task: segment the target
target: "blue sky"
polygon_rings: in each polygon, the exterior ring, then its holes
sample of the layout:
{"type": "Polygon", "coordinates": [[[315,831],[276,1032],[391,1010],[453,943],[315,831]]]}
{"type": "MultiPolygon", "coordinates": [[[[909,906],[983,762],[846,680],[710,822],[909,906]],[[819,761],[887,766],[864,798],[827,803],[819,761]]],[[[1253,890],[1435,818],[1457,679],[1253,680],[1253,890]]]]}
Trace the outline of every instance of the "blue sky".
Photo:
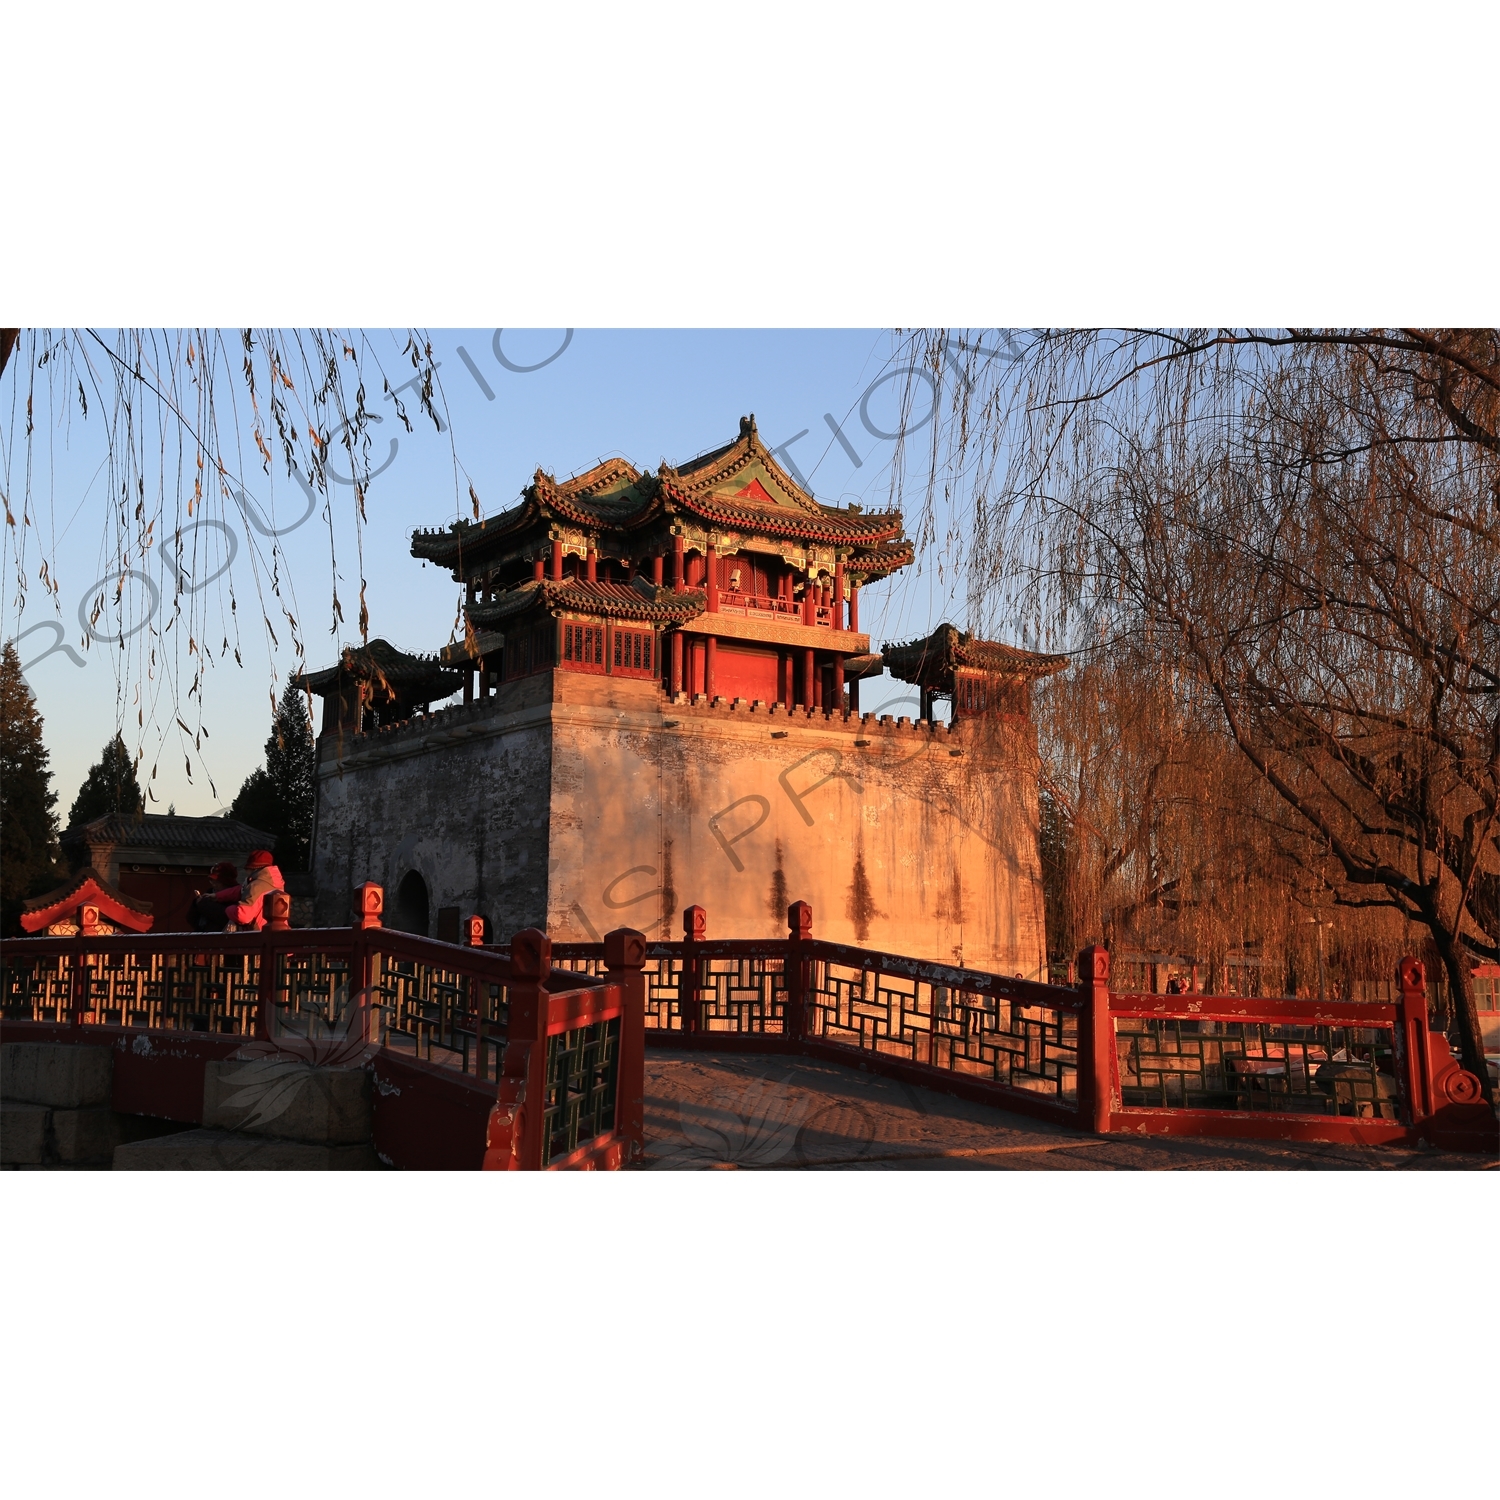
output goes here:
{"type": "MultiPolygon", "coordinates": [[[[512,503],[537,466],[564,477],[617,452],[643,468],[678,462],[734,437],[739,416],[752,412],[769,447],[789,444],[785,454],[824,503],[887,506],[899,399],[899,340],[882,330],[506,330],[474,330],[430,330],[452,428],[451,436],[416,415],[412,435],[400,428],[388,403],[376,432],[362,553],[371,632],[409,650],[433,650],[451,638],[458,590],[446,574],[409,557],[409,532],[469,513],[467,494],[455,486],[455,449],[489,515],[512,503]]],[[[178,624],[176,681],[146,660],[147,636],[80,649],[79,601],[112,566],[103,478],[104,432],[97,413],[82,421],[75,402],[69,412],[38,409],[30,485],[36,528],[49,543],[60,585],[56,609],[35,586],[23,616],[16,613],[13,540],[7,537],[4,634],[15,636],[42,714],[63,818],[89,766],[116,727],[145,752],[142,780],[155,768],[153,809],[207,814],[224,805],[261,758],[273,688],[296,662],[287,630],[271,614],[278,643],[257,622],[256,595],[270,602],[265,545],[235,506],[209,497],[195,538],[207,556],[193,576],[209,578],[194,605],[194,646],[238,645],[241,666],[226,654],[203,673],[201,721],[209,733],[192,750],[174,720],[199,727],[198,703],[185,698],[195,661],[178,624]],[[50,617],[62,621],[66,650],[51,651],[57,630],[33,628],[50,617]],[[143,668],[152,674],[144,701],[137,695],[143,668]]],[[[302,625],[310,667],[331,663],[339,643],[357,640],[358,568],[350,487],[333,486],[333,532],[317,507],[297,526],[308,505],[298,491],[251,466],[249,491],[265,522],[283,527],[284,596],[302,625]],[[333,551],[346,624],[332,634],[333,551]]],[[[861,597],[861,622],[876,641],[910,638],[946,618],[969,624],[940,554],[928,553],[913,567],[861,597]]],[[[15,397],[23,366],[20,347],[0,386],[5,422],[6,492],[19,496],[27,456],[15,397]]],[[[388,370],[394,369],[405,335],[370,334],[388,370]]],[[[909,697],[905,684],[865,688],[866,708],[909,697]]],[[[156,553],[155,584],[171,603],[169,564],[156,553]]],[[[139,582],[136,619],[150,610],[149,583],[139,582]]],[[[919,385],[910,421],[922,423],[925,393],[919,385]]],[[[921,499],[896,496],[911,521],[921,499]]]]}

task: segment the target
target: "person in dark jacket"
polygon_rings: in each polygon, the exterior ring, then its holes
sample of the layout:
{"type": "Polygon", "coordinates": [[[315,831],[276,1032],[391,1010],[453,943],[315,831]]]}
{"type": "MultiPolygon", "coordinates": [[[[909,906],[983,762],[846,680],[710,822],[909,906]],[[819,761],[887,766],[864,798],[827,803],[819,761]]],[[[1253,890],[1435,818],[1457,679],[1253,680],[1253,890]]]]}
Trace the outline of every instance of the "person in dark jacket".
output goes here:
{"type": "Polygon", "coordinates": [[[214,866],[209,873],[211,888],[209,893],[197,892],[191,910],[193,931],[223,931],[229,920],[229,904],[239,900],[241,891],[235,866],[231,862],[225,861],[214,866]]]}

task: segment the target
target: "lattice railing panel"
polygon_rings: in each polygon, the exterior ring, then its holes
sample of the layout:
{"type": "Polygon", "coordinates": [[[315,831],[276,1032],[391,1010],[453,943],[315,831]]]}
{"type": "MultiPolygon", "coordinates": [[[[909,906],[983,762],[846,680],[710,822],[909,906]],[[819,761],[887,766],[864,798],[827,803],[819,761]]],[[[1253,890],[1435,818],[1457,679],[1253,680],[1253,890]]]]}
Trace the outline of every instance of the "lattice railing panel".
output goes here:
{"type": "Polygon", "coordinates": [[[813,962],[809,1004],[809,1034],[834,1042],[966,1075],[1074,1104],[1077,1097],[1077,1022],[1069,1011],[969,992],[956,985],[849,964],[813,962]]]}
{"type": "Polygon", "coordinates": [[[8,959],[4,967],[4,1011],[8,1017],[62,1023],[71,1019],[80,1003],[83,1023],[242,1035],[252,1034],[259,994],[260,954],[254,953],[119,952],[8,959]]]}
{"type": "MultiPolygon", "coordinates": [[[[697,1003],[700,1031],[739,1034],[781,1034],[785,1033],[786,987],[785,960],[768,955],[750,955],[739,957],[696,957],[689,962],[690,974],[678,973],[679,995],[685,994],[689,1003],[697,1003]]],[[[683,1001],[678,1002],[679,1021],[683,1001]]]]}
{"type": "Polygon", "coordinates": [[[380,1016],[378,1033],[385,1044],[407,1042],[419,1057],[433,1059],[434,1049],[456,1056],[463,1071],[473,1069],[482,1077],[495,1077],[506,1038],[509,1012],[505,985],[471,976],[455,965],[386,954],[376,958],[371,974],[371,1003],[380,1016]]]}
{"type": "Polygon", "coordinates": [[[1389,1028],[1117,1017],[1116,1040],[1123,1107],[1187,1108],[1317,1114],[1404,1121],[1406,1115],[1398,1082],[1394,1032],[1389,1028]]]}
{"type": "Polygon", "coordinates": [[[542,1167],[614,1128],[621,1020],[617,1017],[548,1037],[547,1042],[542,1167]]]}
{"type": "Polygon", "coordinates": [[[276,980],[272,995],[273,1011],[271,1030],[274,1036],[293,1036],[316,1040],[346,1035],[357,1022],[358,996],[351,991],[352,958],[348,950],[329,952],[299,950],[276,955],[276,980]]]}

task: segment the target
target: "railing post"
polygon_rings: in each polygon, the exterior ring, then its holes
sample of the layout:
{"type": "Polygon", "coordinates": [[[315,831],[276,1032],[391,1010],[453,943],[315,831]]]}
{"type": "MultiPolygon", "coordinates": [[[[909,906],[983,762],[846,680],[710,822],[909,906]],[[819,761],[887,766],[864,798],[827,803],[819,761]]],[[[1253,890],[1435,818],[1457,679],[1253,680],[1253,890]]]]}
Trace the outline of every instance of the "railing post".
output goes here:
{"type": "Polygon", "coordinates": [[[1083,1003],[1078,1019],[1078,1108],[1080,1128],[1099,1134],[1109,1133],[1115,1097],[1116,1050],[1109,995],[1110,954],[1103,946],[1094,945],[1081,950],[1077,962],[1077,988],[1083,1003]]]}
{"type": "Polygon", "coordinates": [[[543,1131],[545,1127],[548,999],[545,983],[551,969],[551,943],[543,931],[528,929],[514,935],[510,943],[509,1016],[508,1040],[502,1060],[496,1103],[491,1110],[486,1133],[485,1170],[539,1170],[542,1163],[543,1131]]]}
{"type": "Polygon", "coordinates": [[[72,957],[71,993],[70,998],[70,1022],[73,1027],[83,1026],[87,1003],[87,987],[89,970],[84,961],[83,940],[97,924],[98,917],[97,908],[81,904],[76,913],[79,949],[72,957]]]}
{"type": "Polygon", "coordinates": [[[605,982],[621,987],[622,1011],[617,1062],[615,1129],[627,1142],[622,1167],[644,1155],[644,1031],[646,938],[639,931],[619,928],[604,935],[605,982]]]}
{"type": "MultiPolygon", "coordinates": [[[[484,1000],[481,981],[472,976],[467,980],[475,1019],[475,1050],[476,1058],[475,1077],[483,1082],[488,1080],[488,1060],[485,1029],[484,1000]]],[[[472,914],[465,922],[460,938],[464,946],[477,949],[484,947],[484,917],[472,914]]]]}
{"type": "Polygon", "coordinates": [[[786,964],[787,982],[787,996],[784,1030],[788,1039],[801,1040],[807,1030],[806,1013],[812,990],[811,960],[807,956],[806,945],[812,941],[813,910],[808,902],[798,901],[788,907],[788,944],[786,964]]]}
{"type": "Polygon", "coordinates": [[[1404,1083],[1407,1095],[1410,1123],[1414,1127],[1435,1112],[1436,1104],[1433,1091],[1428,1011],[1424,963],[1410,957],[1403,957],[1396,966],[1404,1057],[1404,1083]]]}
{"type": "Polygon", "coordinates": [[[266,924],[261,934],[256,1010],[252,1034],[259,1040],[269,1040],[273,1033],[272,1020],[274,1007],[277,957],[270,934],[290,930],[290,897],[284,892],[270,892],[265,901],[266,924]]]}
{"type": "Polygon", "coordinates": [[[679,983],[679,1008],[684,1033],[698,1033],[702,1024],[702,1010],[699,995],[701,975],[696,945],[706,940],[706,910],[700,906],[692,904],[683,911],[683,960],[679,983]]]}
{"type": "Polygon", "coordinates": [[[366,1013],[365,1043],[372,1046],[381,1046],[379,1014],[372,992],[376,983],[374,940],[365,938],[364,933],[377,931],[382,927],[383,889],[378,883],[366,881],[356,888],[353,898],[353,925],[355,933],[351,949],[350,979],[352,991],[350,997],[351,1005],[363,1005],[366,1013]]]}

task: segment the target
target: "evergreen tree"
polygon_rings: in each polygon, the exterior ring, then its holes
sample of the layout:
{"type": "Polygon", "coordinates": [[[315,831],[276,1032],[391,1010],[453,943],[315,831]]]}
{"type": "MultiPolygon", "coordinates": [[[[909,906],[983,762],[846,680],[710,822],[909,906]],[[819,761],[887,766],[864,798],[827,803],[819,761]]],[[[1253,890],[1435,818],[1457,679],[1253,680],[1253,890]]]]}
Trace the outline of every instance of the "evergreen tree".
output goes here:
{"type": "Polygon", "coordinates": [[[136,814],[144,811],[144,798],[122,736],[118,732],[104,747],[99,761],[92,766],[69,812],[69,826],[73,827],[110,813],[136,814]]]}
{"type": "Polygon", "coordinates": [[[265,763],[248,776],[231,805],[230,816],[277,836],[276,853],[278,866],[284,872],[306,870],[309,860],[314,809],[316,756],[315,745],[305,699],[292,674],[288,681],[265,747],[265,763]]]}
{"type": "Polygon", "coordinates": [[[58,797],[50,785],[49,754],[42,741],[42,720],[22,673],[15,645],[6,643],[0,656],[0,908],[0,928],[8,935],[18,934],[20,906],[26,897],[43,893],[61,882],[57,863],[57,825],[53,807],[58,797]]]}

